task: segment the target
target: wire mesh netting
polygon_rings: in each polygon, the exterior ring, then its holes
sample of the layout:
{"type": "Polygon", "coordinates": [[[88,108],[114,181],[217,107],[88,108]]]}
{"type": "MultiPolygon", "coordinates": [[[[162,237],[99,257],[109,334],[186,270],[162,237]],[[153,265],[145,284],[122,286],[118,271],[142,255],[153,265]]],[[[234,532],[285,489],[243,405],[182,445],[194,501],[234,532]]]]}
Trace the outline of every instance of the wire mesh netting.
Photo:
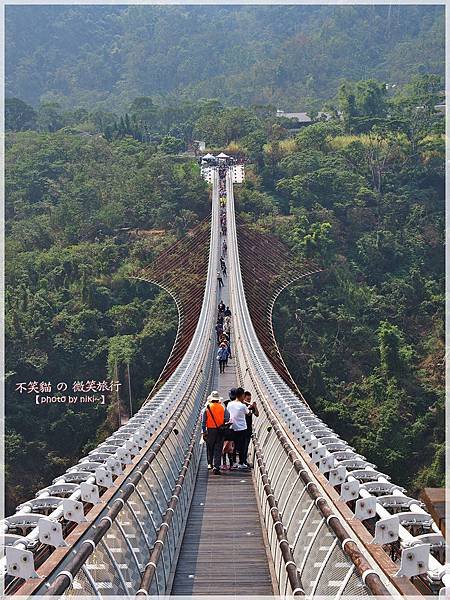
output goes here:
{"type": "MultiPolygon", "coordinates": [[[[330,549],[330,546],[334,543],[335,537],[328,528],[324,521],[322,521],[319,527],[317,534],[312,538],[313,542],[306,557],[303,568],[300,573],[305,589],[305,593],[312,593],[317,576],[330,549]]],[[[312,525],[316,520],[312,519],[312,525]]]]}
{"type": "Polygon", "coordinates": [[[354,566],[344,554],[339,546],[335,545],[331,554],[328,558],[322,572],[321,573],[315,589],[311,591],[317,596],[322,596],[334,595],[337,593],[348,575],[349,571],[353,571],[354,566]]]}
{"type": "Polygon", "coordinates": [[[83,596],[96,595],[95,590],[89,581],[84,571],[85,570],[80,570],[69,587],[65,593],[66,595],[77,596],[83,596]]]}
{"type": "Polygon", "coordinates": [[[95,583],[96,590],[102,595],[115,595],[126,594],[127,568],[127,564],[123,562],[120,555],[114,556],[110,549],[106,547],[103,541],[101,541],[94,552],[89,558],[86,564],[86,568],[91,578],[95,583]]]}
{"type": "Polygon", "coordinates": [[[371,595],[370,591],[363,583],[360,577],[353,572],[343,591],[342,596],[369,596],[371,595]]]}

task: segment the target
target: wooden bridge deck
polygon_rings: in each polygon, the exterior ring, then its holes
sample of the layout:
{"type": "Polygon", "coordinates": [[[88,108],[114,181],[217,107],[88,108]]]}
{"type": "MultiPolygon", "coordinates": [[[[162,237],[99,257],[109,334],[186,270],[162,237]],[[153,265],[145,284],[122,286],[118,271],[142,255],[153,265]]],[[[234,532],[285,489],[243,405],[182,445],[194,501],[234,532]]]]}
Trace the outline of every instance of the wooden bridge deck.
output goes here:
{"type": "MultiPolygon", "coordinates": [[[[221,477],[207,470],[206,457],[206,450],[204,446],[203,453],[179,558],[176,567],[171,591],[171,595],[274,595],[265,541],[262,530],[253,481],[251,472],[223,471],[221,477]]],[[[219,374],[216,364],[213,389],[217,389],[222,397],[227,398],[229,389],[237,386],[236,371],[233,358],[228,363],[225,374],[219,374]]],[[[221,297],[227,305],[228,299],[227,278],[224,278],[225,287],[221,290],[221,297]]],[[[233,351],[233,330],[231,336],[231,347],[233,351]]]]}
{"type": "Polygon", "coordinates": [[[252,479],[252,473],[226,472],[221,476],[215,476],[206,470],[206,455],[199,471],[186,529],[171,591],[171,595],[274,595],[272,584],[252,479]]]}

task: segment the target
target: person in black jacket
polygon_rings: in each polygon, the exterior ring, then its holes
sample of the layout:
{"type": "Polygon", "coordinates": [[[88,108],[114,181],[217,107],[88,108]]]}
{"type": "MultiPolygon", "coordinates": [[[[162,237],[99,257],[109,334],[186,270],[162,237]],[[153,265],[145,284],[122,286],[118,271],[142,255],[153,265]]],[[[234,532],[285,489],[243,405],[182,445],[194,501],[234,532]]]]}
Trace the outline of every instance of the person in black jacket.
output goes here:
{"type": "Polygon", "coordinates": [[[244,402],[247,406],[249,408],[249,412],[246,416],[246,420],[247,426],[244,444],[243,443],[244,461],[248,465],[248,450],[252,435],[252,422],[253,416],[257,417],[259,416],[259,412],[255,401],[252,401],[251,393],[249,391],[245,391],[244,396],[244,402]]]}

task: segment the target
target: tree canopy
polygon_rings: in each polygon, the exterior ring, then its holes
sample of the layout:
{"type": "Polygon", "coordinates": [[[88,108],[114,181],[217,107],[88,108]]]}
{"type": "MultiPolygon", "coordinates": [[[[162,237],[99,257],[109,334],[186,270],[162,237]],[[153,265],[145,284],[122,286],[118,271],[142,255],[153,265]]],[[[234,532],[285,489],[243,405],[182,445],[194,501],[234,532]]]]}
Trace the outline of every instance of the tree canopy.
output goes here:
{"type": "Polygon", "coordinates": [[[276,302],[274,318],[275,332],[283,358],[306,399],[317,413],[369,460],[413,492],[425,485],[444,486],[444,231],[445,167],[444,118],[435,108],[441,83],[433,76],[426,75],[414,80],[397,93],[389,96],[380,82],[366,81],[341,85],[332,104],[342,115],[307,126],[295,135],[271,131],[261,149],[249,148],[255,155],[254,165],[247,169],[246,182],[235,194],[242,217],[280,236],[296,258],[315,259],[325,268],[322,274],[291,285],[276,302]]]}
{"type": "MultiPolygon", "coordinates": [[[[148,264],[158,252],[205,218],[209,212],[208,191],[195,160],[183,151],[197,139],[204,139],[210,149],[247,157],[246,182],[235,191],[240,218],[272,232],[288,245],[293,257],[313,259],[325,267],[322,275],[295,284],[279,298],[275,313],[275,330],[284,360],[312,407],[361,453],[410,489],[443,484],[444,430],[443,326],[444,286],[444,118],[436,109],[443,83],[439,75],[425,73],[393,89],[375,78],[338,82],[312,123],[302,126],[277,116],[273,103],[242,104],[215,97],[157,99],[144,90],[113,111],[95,104],[65,106],[56,96],[44,98],[35,108],[14,96],[6,102],[6,360],[6,423],[7,511],[60,472],[117,425],[116,404],[82,408],[36,407],[28,394],[20,395],[15,388],[18,381],[102,379],[131,372],[134,408],[138,408],[161,371],[173,342],[177,323],[176,312],[166,294],[132,278],[135,269],[148,264]],[[37,475],[36,460],[43,466],[37,475]]],[[[115,20],[141,16],[148,7],[108,7],[115,20]]],[[[186,26],[193,9],[170,7],[175,27],[186,26]]],[[[404,30],[419,37],[425,24],[405,22],[404,30]]],[[[152,7],[160,17],[153,25],[156,33],[169,7],[152,7]]],[[[290,22],[274,20],[270,28],[284,34],[290,22]]],[[[319,6],[307,13],[311,23],[322,14],[319,6]]],[[[225,19],[235,7],[215,7],[225,19]]],[[[428,27],[441,7],[429,8],[428,27]]],[[[67,20],[68,7],[57,7],[57,15],[67,20]]],[[[376,17],[390,7],[370,7],[376,17]]],[[[356,20],[361,7],[347,7],[356,20]]],[[[267,7],[262,15],[285,14],[267,7]]],[[[48,19],[47,7],[39,7],[43,20],[48,19]]],[[[102,7],[90,7],[92,14],[101,15],[102,7]]],[[[241,12],[251,21],[252,10],[241,12]]],[[[332,9],[337,25],[340,11],[332,9]]]]}
{"type": "Polygon", "coordinates": [[[81,136],[76,132],[61,130],[56,133],[29,131],[8,134],[6,141],[6,365],[6,442],[7,512],[34,493],[38,485],[45,485],[118,426],[118,408],[115,396],[108,395],[106,405],[35,405],[34,394],[17,392],[17,383],[51,382],[54,396],[56,382],[68,383],[69,388],[75,381],[120,379],[119,398],[128,403],[128,370],[131,376],[134,411],[138,409],[160,374],[174,342],[178,321],[176,308],[166,293],[151,285],[134,279],[133,274],[140,268],[147,265],[158,252],[210,213],[206,186],[191,163],[172,163],[152,146],[127,137],[110,141],[99,136],[81,136]]]}
{"type": "MultiPolygon", "coordinates": [[[[269,104],[286,109],[306,110],[319,107],[324,100],[332,97],[341,80],[354,81],[376,79],[397,86],[408,82],[413,76],[429,73],[444,74],[444,6],[410,6],[394,4],[363,6],[149,6],[6,6],[6,95],[18,97],[35,106],[42,102],[59,102],[66,108],[75,105],[124,112],[135,98],[150,97],[160,103],[169,99],[178,104],[185,100],[216,98],[229,105],[269,104]]],[[[135,106],[151,120],[152,106],[140,99],[135,106]]],[[[363,102],[372,102],[376,95],[357,90],[357,96],[363,102]]]]}

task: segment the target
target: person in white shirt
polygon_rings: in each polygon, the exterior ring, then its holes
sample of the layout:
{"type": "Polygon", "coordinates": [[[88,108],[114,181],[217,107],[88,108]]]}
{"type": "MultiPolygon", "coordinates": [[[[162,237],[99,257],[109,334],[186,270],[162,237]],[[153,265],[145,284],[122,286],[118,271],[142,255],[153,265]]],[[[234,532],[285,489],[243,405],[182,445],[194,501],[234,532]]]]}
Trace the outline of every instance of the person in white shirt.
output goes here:
{"type": "Polygon", "coordinates": [[[249,413],[249,408],[244,402],[244,395],[245,391],[242,387],[236,388],[236,399],[229,402],[227,407],[230,417],[230,422],[232,423],[233,439],[235,443],[236,450],[239,455],[239,464],[237,468],[242,469],[249,468],[245,461],[245,447],[247,424],[246,417],[249,413]]]}

